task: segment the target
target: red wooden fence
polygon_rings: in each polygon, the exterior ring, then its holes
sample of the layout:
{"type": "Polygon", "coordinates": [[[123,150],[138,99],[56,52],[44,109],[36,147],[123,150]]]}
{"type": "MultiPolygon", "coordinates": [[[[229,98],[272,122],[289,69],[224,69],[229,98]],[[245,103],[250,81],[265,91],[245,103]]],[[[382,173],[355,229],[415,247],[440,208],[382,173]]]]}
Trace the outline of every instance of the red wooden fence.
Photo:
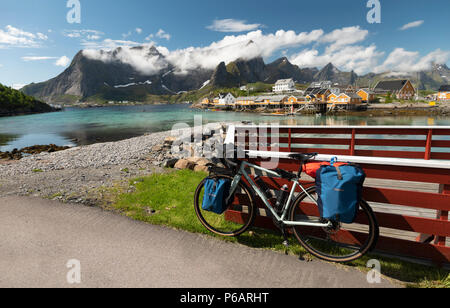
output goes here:
{"type": "MultiPolygon", "coordinates": [[[[436,218],[432,218],[377,212],[380,227],[423,234],[415,241],[389,236],[381,236],[376,250],[390,253],[431,260],[438,264],[450,263],[450,247],[445,243],[450,234],[450,223],[448,219],[450,208],[450,127],[286,127],[258,127],[240,126],[231,128],[228,138],[232,137],[237,145],[251,150],[262,151],[320,153],[323,159],[330,155],[344,156],[345,160],[361,163],[369,178],[379,179],[440,184],[440,191],[428,192],[399,189],[394,187],[388,188],[366,187],[364,193],[366,201],[421,209],[436,210],[436,218]],[[420,240],[434,236],[434,241],[426,244],[420,240]]],[[[298,163],[288,159],[280,159],[278,167],[291,171],[298,171],[298,163]]],[[[256,226],[270,228],[274,226],[271,218],[258,216],[256,226]]],[[[270,187],[278,189],[287,182],[280,179],[274,181],[268,178],[263,178],[270,187]]],[[[227,214],[228,219],[238,222],[242,219],[242,213],[230,210],[227,214]]],[[[252,163],[260,163],[263,158],[252,159],[252,163]]],[[[258,206],[262,208],[262,204],[258,200],[258,206]]]]}

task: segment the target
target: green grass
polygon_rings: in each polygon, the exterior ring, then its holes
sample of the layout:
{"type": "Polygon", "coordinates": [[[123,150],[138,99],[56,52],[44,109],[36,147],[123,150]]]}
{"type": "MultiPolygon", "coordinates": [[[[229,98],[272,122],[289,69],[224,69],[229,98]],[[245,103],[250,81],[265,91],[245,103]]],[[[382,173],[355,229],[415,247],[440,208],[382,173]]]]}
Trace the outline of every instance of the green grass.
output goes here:
{"type": "MultiPolygon", "coordinates": [[[[206,230],[198,220],[193,206],[195,189],[207,174],[203,173],[197,173],[187,170],[173,171],[163,174],[154,174],[148,177],[134,179],[129,182],[136,187],[135,193],[122,193],[118,195],[113,205],[114,209],[131,218],[157,225],[162,225],[197,233],[215,236],[206,230]]],[[[450,288],[450,272],[438,268],[419,265],[392,258],[370,255],[345,266],[357,268],[365,273],[369,271],[365,264],[371,259],[377,259],[381,262],[383,275],[403,282],[410,287],[433,288],[450,288]]],[[[254,228],[238,238],[219,238],[227,241],[236,242],[250,247],[268,249],[278,251],[284,251],[281,235],[275,232],[254,228]]],[[[305,259],[311,258],[301,246],[296,243],[292,237],[289,253],[295,255],[299,255],[305,259]]]]}
{"type": "Polygon", "coordinates": [[[36,173],[40,173],[45,172],[41,169],[33,169],[32,172],[36,173]]]}

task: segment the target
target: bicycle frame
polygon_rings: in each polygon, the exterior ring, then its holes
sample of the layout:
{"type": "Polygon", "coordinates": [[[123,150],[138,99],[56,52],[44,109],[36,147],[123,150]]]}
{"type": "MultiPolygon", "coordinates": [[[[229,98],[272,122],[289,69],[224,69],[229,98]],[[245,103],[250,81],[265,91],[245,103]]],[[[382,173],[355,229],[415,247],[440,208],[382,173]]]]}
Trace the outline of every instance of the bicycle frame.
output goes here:
{"type": "Polygon", "coordinates": [[[233,197],[238,185],[242,179],[242,175],[249,182],[252,188],[261,199],[265,205],[270,211],[277,221],[282,224],[289,227],[300,226],[304,226],[325,228],[332,227],[332,222],[324,223],[314,223],[305,221],[301,221],[297,222],[287,221],[286,218],[290,206],[293,201],[296,190],[298,186],[313,202],[317,204],[317,200],[315,200],[299,182],[299,179],[292,180],[293,186],[289,196],[288,200],[284,206],[281,217],[279,216],[277,212],[272,206],[266,196],[259,188],[256,183],[252,180],[250,176],[246,170],[246,168],[252,168],[259,170],[268,174],[276,178],[281,178],[281,175],[272,170],[269,170],[253,164],[243,161],[241,164],[240,168],[232,183],[230,191],[230,195],[227,200],[229,200],[233,197]]]}

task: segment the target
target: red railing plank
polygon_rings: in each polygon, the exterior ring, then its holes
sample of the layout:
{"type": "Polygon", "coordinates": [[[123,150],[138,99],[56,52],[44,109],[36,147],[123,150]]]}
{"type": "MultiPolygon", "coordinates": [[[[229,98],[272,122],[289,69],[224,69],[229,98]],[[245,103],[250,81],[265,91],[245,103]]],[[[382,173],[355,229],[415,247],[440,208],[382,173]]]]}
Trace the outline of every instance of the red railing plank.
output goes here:
{"type": "Polygon", "coordinates": [[[364,197],[366,201],[374,202],[406,206],[429,209],[444,210],[450,210],[450,195],[446,195],[435,193],[420,192],[394,189],[380,188],[364,187],[364,197]]]}
{"type": "Polygon", "coordinates": [[[426,140],[406,140],[386,139],[356,139],[356,145],[359,146],[381,146],[402,147],[420,147],[425,148],[426,144],[426,140]]]}

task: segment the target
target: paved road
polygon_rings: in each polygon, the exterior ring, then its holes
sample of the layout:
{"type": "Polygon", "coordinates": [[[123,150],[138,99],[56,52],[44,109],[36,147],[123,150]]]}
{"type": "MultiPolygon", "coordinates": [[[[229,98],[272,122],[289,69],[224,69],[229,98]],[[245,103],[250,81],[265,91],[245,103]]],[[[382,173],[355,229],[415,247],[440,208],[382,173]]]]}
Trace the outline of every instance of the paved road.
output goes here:
{"type": "Polygon", "coordinates": [[[353,269],[343,269],[338,266],[317,261],[307,263],[299,260],[295,257],[265,250],[253,249],[203,236],[137,222],[98,208],[90,208],[31,198],[8,197],[0,199],[0,287],[73,287],[67,281],[67,262],[72,259],[78,259],[81,265],[81,287],[214,287],[230,288],[253,287],[393,287],[391,283],[385,280],[379,285],[368,285],[365,274],[353,269]]]}

